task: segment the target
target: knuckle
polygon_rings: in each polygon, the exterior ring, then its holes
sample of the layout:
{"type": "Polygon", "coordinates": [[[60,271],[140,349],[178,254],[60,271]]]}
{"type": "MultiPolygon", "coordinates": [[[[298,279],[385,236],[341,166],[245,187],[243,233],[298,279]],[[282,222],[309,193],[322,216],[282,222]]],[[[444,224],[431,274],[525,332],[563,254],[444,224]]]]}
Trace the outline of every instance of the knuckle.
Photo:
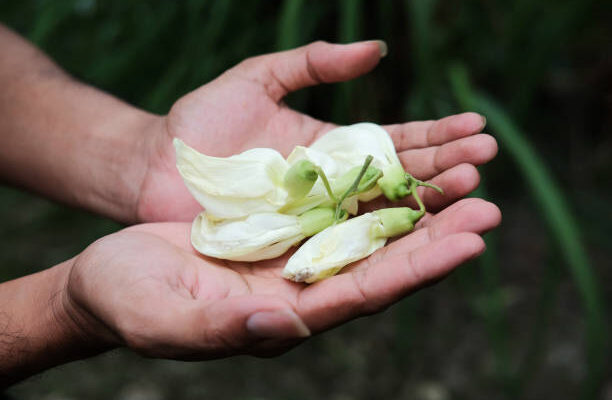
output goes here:
{"type": "Polygon", "coordinates": [[[330,44],[329,42],[322,40],[317,40],[315,41],[310,43],[307,47],[314,48],[318,48],[326,46],[330,44]]]}

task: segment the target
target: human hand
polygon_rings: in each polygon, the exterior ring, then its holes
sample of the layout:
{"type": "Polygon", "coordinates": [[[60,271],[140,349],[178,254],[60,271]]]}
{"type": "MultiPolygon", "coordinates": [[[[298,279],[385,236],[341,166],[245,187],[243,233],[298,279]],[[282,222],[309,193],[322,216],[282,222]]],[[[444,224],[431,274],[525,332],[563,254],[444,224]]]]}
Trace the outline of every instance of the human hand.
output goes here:
{"type": "MultiPolygon", "coordinates": [[[[377,65],[381,57],[379,43],[373,41],[343,45],[318,42],[293,50],[250,58],[224,73],[213,81],[188,94],[176,102],[167,116],[161,118],[148,141],[145,153],[148,166],[140,190],[137,207],[137,219],[141,221],[191,221],[202,209],[186,188],[175,166],[176,162],[172,140],[175,136],[205,154],[216,156],[228,156],[256,147],[269,147],[277,149],[286,157],[295,145],[308,145],[335,126],[287,108],[282,99],[289,93],[307,86],[349,80],[370,71],[377,65]]],[[[469,193],[478,185],[479,176],[474,166],[490,161],[497,152],[496,142],[490,135],[479,134],[485,125],[484,119],[476,113],[466,113],[434,121],[423,121],[384,126],[392,138],[405,169],[418,179],[429,180],[444,189],[445,196],[427,193],[424,200],[429,210],[438,210],[469,193]]]]}
{"type": "Polygon", "coordinates": [[[229,262],[197,255],[189,243],[189,223],[168,223],[137,225],[99,240],[72,261],[62,302],[69,317],[64,320],[77,322],[78,337],[110,347],[125,345],[146,356],[195,360],[201,360],[240,354],[266,356],[278,354],[298,344],[311,334],[326,330],[351,319],[380,311],[419,288],[442,277],[464,262],[480,254],[485,248],[480,234],[500,224],[500,213],[496,206],[479,199],[464,199],[435,215],[428,215],[418,224],[415,231],[377,251],[371,256],[344,269],[342,273],[311,285],[294,283],[281,278],[281,272],[288,257],[254,263],[229,262]]]}

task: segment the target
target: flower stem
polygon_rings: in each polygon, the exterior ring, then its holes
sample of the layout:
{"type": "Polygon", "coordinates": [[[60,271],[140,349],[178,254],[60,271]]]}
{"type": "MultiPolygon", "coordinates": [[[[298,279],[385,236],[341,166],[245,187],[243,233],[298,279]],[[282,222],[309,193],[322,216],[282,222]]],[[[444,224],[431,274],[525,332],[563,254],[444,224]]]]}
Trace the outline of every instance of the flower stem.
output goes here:
{"type": "Polygon", "coordinates": [[[426,182],[417,179],[408,173],[406,173],[406,179],[410,182],[416,182],[416,186],[420,186],[427,187],[433,189],[442,194],[445,192],[442,189],[436,185],[426,182]]]}
{"type": "Polygon", "coordinates": [[[320,176],[328,195],[333,202],[337,204],[338,201],[333,192],[330,185],[325,173],[324,172],[322,168],[316,165],[315,170],[319,176],[320,176]]]}
{"type": "Polygon", "coordinates": [[[410,187],[411,193],[413,197],[417,203],[419,207],[419,212],[423,215],[424,215],[426,210],[425,209],[424,202],[423,204],[422,200],[418,194],[417,190],[418,183],[414,180],[413,179],[410,183],[410,187]]]}
{"type": "Polygon", "coordinates": [[[342,213],[342,209],[341,206],[345,199],[350,195],[356,191],[358,187],[360,182],[367,170],[369,166],[373,159],[373,155],[368,155],[366,158],[361,170],[356,178],[352,184],[336,203],[335,219],[339,220],[342,213]]]}
{"type": "Polygon", "coordinates": [[[419,207],[419,212],[424,215],[426,211],[423,203],[417,191],[417,187],[420,186],[431,188],[439,192],[439,193],[443,193],[443,190],[439,187],[433,184],[424,182],[415,178],[407,172],[406,174],[406,178],[409,184],[410,192],[417,203],[419,207]]]}

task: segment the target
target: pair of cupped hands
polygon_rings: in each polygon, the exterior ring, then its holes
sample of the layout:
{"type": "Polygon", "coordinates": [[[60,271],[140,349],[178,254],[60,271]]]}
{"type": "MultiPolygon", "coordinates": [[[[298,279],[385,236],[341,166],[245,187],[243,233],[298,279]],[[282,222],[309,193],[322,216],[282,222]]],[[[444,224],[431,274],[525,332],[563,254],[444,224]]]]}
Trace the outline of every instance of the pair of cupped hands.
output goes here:
{"type": "MultiPolygon", "coordinates": [[[[495,139],[481,132],[486,120],[476,113],[465,113],[433,121],[422,121],[383,126],[390,134],[405,169],[418,179],[427,180],[443,188],[443,195],[430,190],[421,190],[427,209],[432,212],[418,223],[415,231],[387,245],[368,258],[349,266],[340,274],[311,285],[294,283],[280,277],[288,256],[254,263],[230,262],[197,255],[189,242],[191,221],[201,210],[184,185],[176,168],[172,139],[177,137],[206,155],[228,156],[256,147],[273,147],[286,156],[297,145],[307,145],[334,127],[332,123],[323,122],[288,108],[282,100],[288,93],[309,86],[352,79],[373,69],[385,54],[378,41],[366,41],[343,46],[321,42],[284,52],[249,58],[212,81],[178,100],[166,116],[159,117],[143,151],[148,166],[135,208],[137,220],[150,223],[134,225],[98,240],[70,261],[60,304],[77,336],[105,348],[127,346],[146,356],[186,359],[208,359],[236,354],[273,355],[286,351],[310,336],[363,315],[378,312],[423,286],[440,279],[461,264],[481,254],[486,247],[480,235],[501,223],[498,207],[481,199],[460,199],[476,188],[480,178],[475,166],[490,161],[498,151],[495,139]]],[[[360,205],[361,211],[375,208],[411,205],[410,201],[390,204],[381,199],[360,205]]]]}

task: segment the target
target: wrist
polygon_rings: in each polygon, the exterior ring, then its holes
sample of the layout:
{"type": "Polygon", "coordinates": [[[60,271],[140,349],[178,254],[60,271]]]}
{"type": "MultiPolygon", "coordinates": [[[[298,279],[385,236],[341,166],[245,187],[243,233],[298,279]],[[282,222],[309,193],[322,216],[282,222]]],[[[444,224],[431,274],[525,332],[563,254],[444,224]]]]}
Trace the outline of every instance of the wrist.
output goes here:
{"type": "Polygon", "coordinates": [[[0,389],[51,367],[97,354],[112,348],[110,342],[93,333],[94,326],[71,306],[66,295],[66,285],[71,271],[72,259],[56,266],[22,278],[3,283],[0,287],[0,389]]]}
{"type": "Polygon", "coordinates": [[[49,325],[54,327],[54,334],[52,339],[53,351],[57,353],[54,365],[88,357],[116,348],[118,342],[113,336],[110,330],[99,321],[93,315],[77,302],[74,299],[69,290],[69,281],[76,257],[47,270],[53,275],[49,278],[53,281],[53,290],[49,300],[48,315],[49,325]]]}
{"type": "Polygon", "coordinates": [[[4,51],[12,56],[0,59],[0,76],[3,89],[0,93],[0,131],[3,141],[0,151],[0,178],[12,184],[26,188],[67,204],[80,207],[125,222],[135,221],[135,203],[147,160],[141,157],[147,129],[158,117],[139,109],[104,92],[73,79],[37,49],[13,33],[0,27],[0,42],[4,51]]]}
{"type": "Polygon", "coordinates": [[[201,207],[189,192],[178,172],[174,147],[172,143],[174,136],[168,127],[168,116],[157,116],[147,127],[147,132],[143,137],[145,141],[141,147],[141,156],[144,161],[143,175],[138,191],[133,221],[140,223],[166,221],[170,220],[177,221],[191,221],[201,211],[201,207]]]}
{"type": "Polygon", "coordinates": [[[84,302],[71,287],[71,281],[78,280],[73,274],[73,268],[78,259],[78,256],[55,267],[58,271],[57,295],[52,303],[53,318],[67,344],[78,351],[84,357],[107,351],[119,346],[121,341],[110,329],[89,310],[84,302]]]}
{"type": "MultiPolygon", "coordinates": [[[[89,161],[90,170],[87,176],[93,179],[86,185],[91,189],[84,194],[88,197],[79,201],[85,207],[124,223],[134,223],[139,221],[138,206],[141,191],[149,169],[151,157],[155,154],[154,148],[159,136],[159,128],[163,123],[163,117],[145,112],[141,110],[129,107],[108,126],[98,126],[90,136],[94,140],[98,139],[99,144],[95,154],[96,162],[89,161]]],[[[86,159],[77,163],[77,165],[88,165],[86,159]]]]}

